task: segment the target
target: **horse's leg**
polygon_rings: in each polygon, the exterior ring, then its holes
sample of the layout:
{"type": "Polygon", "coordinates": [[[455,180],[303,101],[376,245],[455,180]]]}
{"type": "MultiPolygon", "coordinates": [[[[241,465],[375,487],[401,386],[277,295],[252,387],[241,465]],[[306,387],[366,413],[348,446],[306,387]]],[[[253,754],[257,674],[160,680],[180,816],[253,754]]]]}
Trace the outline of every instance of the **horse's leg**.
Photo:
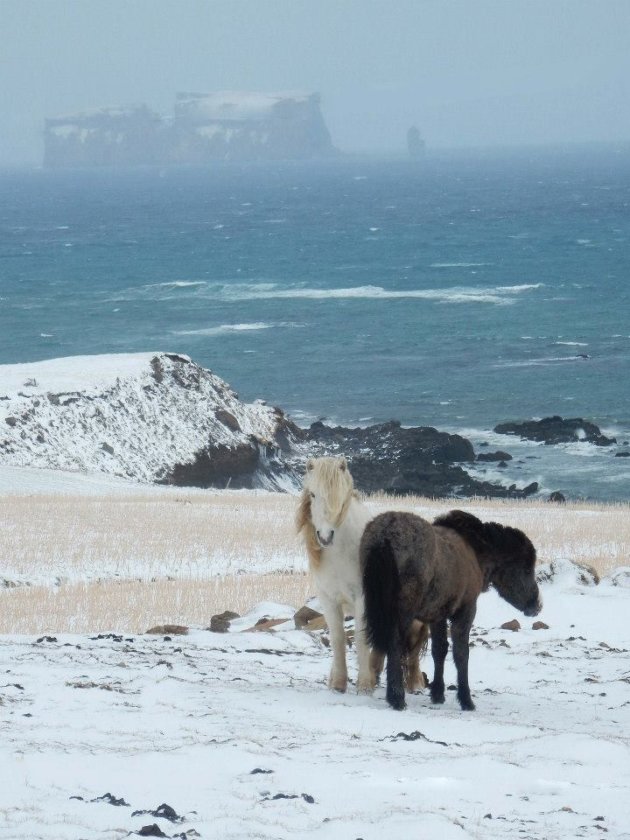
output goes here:
{"type": "Polygon", "coordinates": [[[405,698],[405,692],[403,678],[403,664],[402,660],[403,652],[403,642],[399,628],[397,625],[393,631],[391,641],[387,653],[387,681],[386,698],[389,704],[396,710],[402,710],[406,707],[405,698]]]}
{"type": "Polygon", "coordinates": [[[458,683],[457,696],[462,710],[474,710],[475,706],[471,697],[468,678],[469,644],[469,636],[476,609],[476,602],[460,609],[451,620],[451,632],[453,647],[453,655],[457,671],[458,683]]]}
{"type": "Polygon", "coordinates": [[[413,693],[426,687],[425,679],[420,666],[420,656],[423,649],[426,645],[428,634],[428,626],[422,623],[415,618],[411,625],[407,638],[407,651],[406,688],[409,693],[413,693]]]}
{"type": "Polygon", "coordinates": [[[372,673],[372,677],[375,685],[379,683],[384,666],[385,660],[385,655],[373,649],[370,653],[370,669],[372,673]]]}
{"type": "Polygon", "coordinates": [[[370,665],[370,649],[367,640],[364,600],[362,595],[355,600],[354,608],[355,610],[355,643],[358,661],[358,668],[357,691],[360,693],[371,693],[375,686],[375,677],[370,665]]]}
{"type": "Polygon", "coordinates": [[[445,698],[444,671],[444,665],[448,649],[447,626],[446,620],[442,620],[431,623],[431,650],[434,663],[434,676],[430,687],[431,699],[433,703],[444,703],[445,698]]]}
{"type": "Polygon", "coordinates": [[[341,692],[345,692],[347,685],[346,644],[346,637],[344,625],[344,613],[341,605],[331,600],[325,599],[320,599],[322,604],[323,612],[329,629],[330,639],[333,655],[333,662],[329,679],[329,688],[341,692]]]}

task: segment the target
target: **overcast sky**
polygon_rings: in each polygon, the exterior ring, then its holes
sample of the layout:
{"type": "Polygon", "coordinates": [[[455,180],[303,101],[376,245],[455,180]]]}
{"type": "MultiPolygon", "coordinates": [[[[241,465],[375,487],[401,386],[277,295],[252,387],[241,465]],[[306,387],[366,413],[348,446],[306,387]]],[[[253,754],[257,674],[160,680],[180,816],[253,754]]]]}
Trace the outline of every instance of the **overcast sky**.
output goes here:
{"type": "Polygon", "coordinates": [[[0,165],[41,162],[43,118],[95,107],[141,102],[168,113],[177,91],[250,90],[300,90],[321,92],[324,116],[336,145],[346,151],[403,151],[408,126],[417,124],[430,147],[499,145],[630,140],[630,0],[314,0],[0,0],[0,165]]]}

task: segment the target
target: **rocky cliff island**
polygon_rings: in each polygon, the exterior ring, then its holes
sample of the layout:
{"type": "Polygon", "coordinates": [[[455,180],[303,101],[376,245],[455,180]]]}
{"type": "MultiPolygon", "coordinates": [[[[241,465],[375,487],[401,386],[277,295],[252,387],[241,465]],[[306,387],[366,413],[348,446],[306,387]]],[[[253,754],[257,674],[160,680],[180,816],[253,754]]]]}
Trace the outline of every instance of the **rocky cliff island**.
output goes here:
{"type": "Polygon", "coordinates": [[[269,160],[318,158],[334,154],[335,150],[321,112],[319,95],[311,93],[271,93],[220,92],[216,93],[178,93],[172,115],[161,115],[144,105],[102,109],[46,119],[44,138],[44,166],[52,168],[110,166],[201,164],[224,160],[269,160]]]}

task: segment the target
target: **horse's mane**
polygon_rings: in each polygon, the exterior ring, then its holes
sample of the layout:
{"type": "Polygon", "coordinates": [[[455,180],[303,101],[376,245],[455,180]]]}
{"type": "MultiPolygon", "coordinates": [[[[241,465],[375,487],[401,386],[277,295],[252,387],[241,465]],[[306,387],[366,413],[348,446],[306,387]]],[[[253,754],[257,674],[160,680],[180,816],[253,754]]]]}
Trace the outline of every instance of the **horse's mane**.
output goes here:
{"type": "Polygon", "coordinates": [[[484,534],[484,524],[475,516],[467,512],[455,509],[444,515],[438,517],[434,520],[433,524],[437,526],[448,528],[455,531],[470,545],[477,554],[487,551],[488,547],[484,534]]]}
{"type": "Polygon", "coordinates": [[[478,555],[487,554],[491,552],[500,552],[509,556],[519,556],[525,551],[532,554],[535,559],[535,550],[530,540],[521,530],[494,522],[488,522],[484,523],[472,514],[459,510],[453,510],[448,513],[435,519],[433,524],[452,529],[465,539],[478,555]]]}
{"type": "Polygon", "coordinates": [[[300,497],[295,519],[296,530],[298,534],[302,534],[307,552],[310,566],[317,568],[321,561],[321,548],[317,540],[315,529],[312,523],[311,516],[311,499],[309,491],[303,490],[300,497]]]}
{"type": "Polygon", "coordinates": [[[321,562],[321,547],[317,539],[311,516],[311,488],[315,488],[325,494],[331,513],[335,514],[335,523],[339,524],[343,521],[352,498],[358,498],[358,494],[354,489],[353,479],[347,467],[346,458],[323,457],[308,459],[304,486],[296,513],[296,530],[303,535],[310,563],[315,569],[321,562]]]}

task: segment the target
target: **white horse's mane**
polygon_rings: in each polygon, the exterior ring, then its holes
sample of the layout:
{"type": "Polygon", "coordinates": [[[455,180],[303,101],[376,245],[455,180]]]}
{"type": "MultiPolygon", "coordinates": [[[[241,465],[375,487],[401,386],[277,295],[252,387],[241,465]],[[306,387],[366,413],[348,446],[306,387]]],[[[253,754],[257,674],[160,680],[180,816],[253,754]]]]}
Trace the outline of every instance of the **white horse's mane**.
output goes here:
{"type": "Polygon", "coordinates": [[[322,457],[308,459],[303,489],[296,516],[296,529],[304,538],[310,563],[317,568],[321,559],[321,547],[317,540],[311,516],[311,493],[322,494],[331,520],[337,527],[343,522],[352,498],[359,498],[345,458],[322,457]]]}

